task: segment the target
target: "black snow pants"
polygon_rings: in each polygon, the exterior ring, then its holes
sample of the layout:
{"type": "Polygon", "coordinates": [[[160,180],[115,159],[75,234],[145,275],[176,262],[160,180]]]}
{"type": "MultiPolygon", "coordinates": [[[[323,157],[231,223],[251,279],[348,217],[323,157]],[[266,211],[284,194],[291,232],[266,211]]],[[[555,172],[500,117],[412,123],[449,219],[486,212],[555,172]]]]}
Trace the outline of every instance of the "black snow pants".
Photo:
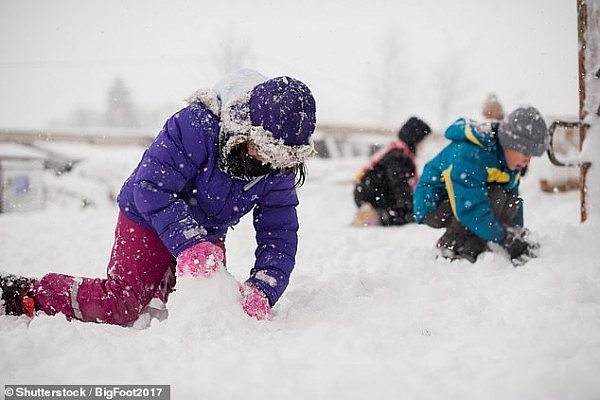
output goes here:
{"type": "MultiPolygon", "coordinates": [[[[422,221],[427,225],[436,228],[446,228],[446,232],[439,239],[436,246],[441,249],[444,256],[450,258],[465,258],[474,264],[479,254],[486,250],[487,246],[487,242],[469,230],[454,217],[449,200],[445,200],[438,208],[428,214],[422,221]]],[[[522,205],[522,199],[513,191],[504,191],[501,185],[495,184],[488,186],[488,194],[490,206],[496,217],[503,224],[509,226],[514,225],[519,211],[522,205]]]]}

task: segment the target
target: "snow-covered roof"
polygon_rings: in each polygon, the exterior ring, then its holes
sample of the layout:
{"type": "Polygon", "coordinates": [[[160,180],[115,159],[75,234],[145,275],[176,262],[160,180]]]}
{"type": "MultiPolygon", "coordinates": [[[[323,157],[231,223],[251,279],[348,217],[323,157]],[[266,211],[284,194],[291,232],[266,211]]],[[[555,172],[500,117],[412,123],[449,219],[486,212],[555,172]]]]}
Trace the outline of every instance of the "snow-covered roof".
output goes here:
{"type": "Polygon", "coordinates": [[[29,146],[23,145],[16,143],[4,142],[0,142],[0,159],[38,159],[36,160],[46,159],[47,157],[44,153],[29,146]]]}

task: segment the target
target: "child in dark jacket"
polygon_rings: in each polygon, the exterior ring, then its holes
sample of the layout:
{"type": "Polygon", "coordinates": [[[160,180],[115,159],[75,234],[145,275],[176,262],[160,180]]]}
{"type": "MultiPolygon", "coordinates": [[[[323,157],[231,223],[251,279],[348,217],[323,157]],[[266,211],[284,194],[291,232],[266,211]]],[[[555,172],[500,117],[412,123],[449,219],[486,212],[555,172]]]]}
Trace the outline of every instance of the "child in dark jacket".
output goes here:
{"type": "Polygon", "coordinates": [[[437,245],[443,256],[449,258],[465,258],[472,262],[487,248],[487,242],[495,242],[504,247],[515,265],[523,263],[530,257],[534,257],[537,245],[528,239],[528,231],[523,228],[523,201],[519,196],[518,189],[521,172],[529,163],[532,156],[541,156],[548,146],[549,136],[545,122],[538,110],[533,107],[515,109],[503,122],[478,124],[461,118],[446,130],[445,135],[452,142],[425,166],[414,195],[414,210],[416,222],[423,223],[436,228],[447,228],[437,245]]]}
{"type": "Polygon", "coordinates": [[[243,215],[252,210],[257,243],[256,259],[249,278],[240,288],[242,306],[248,315],[258,319],[269,318],[271,309],[285,290],[295,262],[298,229],[296,183],[304,178],[304,161],[314,152],[311,137],[315,127],[315,102],[309,88],[300,81],[287,77],[268,79],[252,70],[239,70],[229,75],[212,90],[196,92],[188,101],[189,105],[172,116],[146,151],[137,167],[124,184],[118,197],[119,213],[111,257],[105,279],[81,278],[51,273],[38,280],[0,274],[0,286],[5,313],[16,315],[25,313],[31,315],[38,310],[50,315],[61,313],[80,320],[125,325],[135,321],[143,308],[157,295],[165,300],[174,283],[176,275],[208,276],[225,263],[225,240],[228,228],[238,223],[243,215]]]}
{"type": "Polygon", "coordinates": [[[415,161],[416,146],[432,131],[427,124],[418,118],[411,116],[399,130],[397,139],[393,140],[388,146],[376,154],[364,168],[357,174],[354,192],[354,201],[359,208],[354,224],[358,226],[365,225],[402,225],[413,221],[413,192],[418,180],[418,173],[415,161]]]}

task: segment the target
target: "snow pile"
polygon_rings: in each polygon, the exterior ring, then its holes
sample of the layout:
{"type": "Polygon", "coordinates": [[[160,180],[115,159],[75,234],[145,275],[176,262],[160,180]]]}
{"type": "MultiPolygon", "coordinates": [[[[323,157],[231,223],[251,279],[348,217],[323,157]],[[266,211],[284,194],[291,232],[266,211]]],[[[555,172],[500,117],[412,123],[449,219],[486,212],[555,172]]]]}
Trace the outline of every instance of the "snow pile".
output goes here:
{"type": "Polygon", "coordinates": [[[177,279],[176,291],[172,295],[168,304],[168,309],[172,310],[165,328],[174,336],[187,339],[193,341],[200,337],[209,337],[215,334],[220,336],[226,333],[230,327],[246,320],[245,314],[242,309],[239,299],[239,283],[232,275],[225,271],[219,270],[209,277],[198,277],[184,276],[177,279]]]}
{"type": "MultiPolygon", "coordinates": [[[[253,262],[255,245],[251,218],[244,218],[227,239],[228,272],[222,271],[209,279],[180,278],[168,305],[170,317],[161,323],[154,319],[145,330],[68,321],[61,317],[36,316],[29,324],[26,318],[0,317],[0,383],[75,384],[94,383],[171,384],[174,398],[244,399],[369,398],[508,398],[581,399],[598,397],[600,385],[597,375],[600,364],[600,266],[597,239],[600,235],[598,220],[580,226],[577,191],[550,195],[540,192],[536,159],[523,183],[526,225],[537,234],[541,244],[540,257],[519,268],[513,268],[503,252],[484,253],[477,265],[462,261],[449,262],[435,257],[434,244],[443,231],[415,225],[393,228],[354,228],[349,225],[355,209],[352,199],[352,178],[366,159],[313,160],[308,167],[309,179],[299,193],[300,240],[297,265],[285,294],[274,309],[272,322],[258,322],[246,316],[239,305],[238,283],[246,279],[253,262]]],[[[103,276],[110,249],[117,210],[109,206],[90,209],[50,207],[46,212],[0,215],[0,269],[37,277],[51,270],[87,276],[103,276]]]]}

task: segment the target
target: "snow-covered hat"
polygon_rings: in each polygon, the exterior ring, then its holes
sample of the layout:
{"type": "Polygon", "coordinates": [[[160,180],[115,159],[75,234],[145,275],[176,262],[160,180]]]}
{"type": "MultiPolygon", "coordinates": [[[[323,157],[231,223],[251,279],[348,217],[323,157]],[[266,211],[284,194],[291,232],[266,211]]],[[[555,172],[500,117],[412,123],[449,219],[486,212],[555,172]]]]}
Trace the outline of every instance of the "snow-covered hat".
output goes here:
{"type": "Polygon", "coordinates": [[[535,107],[521,107],[510,113],[505,121],[501,122],[498,131],[498,138],[501,146],[531,156],[540,156],[546,151],[549,141],[549,136],[546,124],[540,112],[535,107]]]}
{"type": "Polygon", "coordinates": [[[225,156],[232,148],[241,143],[252,142],[258,151],[273,168],[290,168],[303,162],[314,153],[314,145],[311,138],[316,123],[315,102],[311,93],[307,86],[298,80],[288,77],[277,77],[256,85],[245,97],[239,97],[224,107],[221,113],[222,126],[227,132],[224,147],[225,156]]]}
{"type": "Polygon", "coordinates": [[[315,101],[308,87],[298,80],[288,77],[277,77],[256,85],[250,93],[249,109],[251,124],[249,139],[256,147],[257,151],[275,168],[283,168],[295,166],[303,162],[314,153],[314,147],[311,136],[314,131],[316,122],[316,114],[315,101]]]}
{"type": "Polygon", "coordinates": [[[309,89],[304,83],[289,77],[267,78],[255,71],[248,69],[239,69],[227,75],[211,90],[197,90],[186,100],[190,103],[202,103],[221,119],[220,150],[220,164],[223,170],[229,169],[226,163],[233,148],[242,143],[253,143],[256,149],[272,167],[279,169],[293,167],[303,162],[315,152],[311,136],[315,128],[316,120],[315,101],[309,89]]]}
{"type": "Polygon", "coordinates": [[[257,85],[252,91],[250,99],[250,113],[253,126],[261,126],[277,140],[282,140],[285,145],[290,146],[308,145],[315,126],[315,101],[309,89],[304,83],[289,77],[278,77],[257,85]]]}

